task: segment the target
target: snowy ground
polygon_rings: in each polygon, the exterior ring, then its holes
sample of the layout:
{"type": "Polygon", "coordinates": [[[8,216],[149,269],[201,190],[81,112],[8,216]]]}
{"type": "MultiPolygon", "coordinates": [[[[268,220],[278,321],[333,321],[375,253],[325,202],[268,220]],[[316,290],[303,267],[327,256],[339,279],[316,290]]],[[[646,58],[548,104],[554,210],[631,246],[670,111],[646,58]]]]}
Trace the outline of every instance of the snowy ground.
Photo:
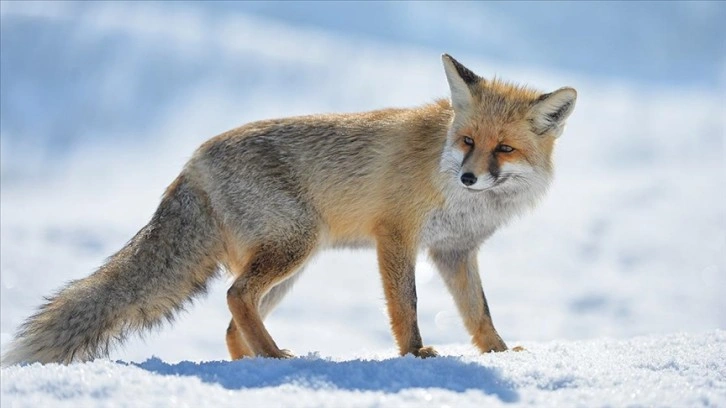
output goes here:
{"type": "Polygon", "coordinates": [[[166,363],[157,358],[131,364],[104,360],[70,366],[45,366],[11,367],[3,371],[3,403],[13,407],[65,406],[72,407],[83,405],[131,407],[146,406],[213,407],[239,405],[251,406],[322,407],[409,407],[432,406],[442,407],[551,406],[725,406],[726,400],[726,332],[721,330],[703,333],[639,337],[623,341],[609,339],[527,343],[527,351],[475,356],[461,346],[449,346],[442,349],[446,356],[424,360],[411,357],[392,358],[386,353],[368,353],[350,358],[323,358],[315,354],[289,361],[265,360],[166,363]]]}
{"type": "MultiPolygon", "coordinates": [[[[222,277],[174,326],[131,341],[110,356],[125,363],[102,361],[69,367],[39,366],[2,368],[2,406],[90,405],[113,406],[207,405],[374,406],[615,405],[726,406],[726,223],[725,62],[720,88],[652,85],[512,65],[467,54],[454,56],[485,77],[495,74],[550,90],[569,84],[579,90],[578,106],[556,151],[557,178],[548,196],[534,212],[497,233],[479,253],[482,276],[496,326],[509,345],[525,345],[526,352],[479,356],[473,349],[439,277],[423,256],[418,265],[419,318],[423,339],[449,357],[425,361],[395,357],[373,251],[331,251],[318,256],[267,324],[279,345],[305,357],[294,360],[225,362],[224,330],[229,319],[224,295],[228,281],[222,277]]],[[[100,83],[77,91],[83,106],[54,93],[40,94],[40,104],[58,105],[82,143],[62,156],[47,160],[45,146],[29,143],[64,129],[22,126],[3,131],[0,248],[0,349],[41,300],[69,280],[86,276],[148,221],[162,192],[197,145],[218,132],[257,118],[327,111],[348,111],[420,104],[447,92],[438,50],[377,43],[248,17],[222,18],[214,24],[182,11],[160,11],[152,2],[126,9],[114,3],[97,3],[100,13],[74,16],[63,6],[23,7],[3,1],[3,29],[20,21],[45,21],[46,42],[61,41],[72,56],[100,48],[112,53],[113,64],[90,64],[87,68],[100,83]],[[156,96],[145,84],[132,82],[148,73],[144,62],[161,52],[165,62],[179,67],[194,66],[194,81],[169,78],[176,92],[141,125],[129,127],[127,118],[103,122],[86,111],[127,112],[126,107],[156,96]],[[198,61],[213,61],[214,70],[198,61]]],[[[10,102],[28,102],[4,90],[3,121],[16,118],[10,102]]]]}

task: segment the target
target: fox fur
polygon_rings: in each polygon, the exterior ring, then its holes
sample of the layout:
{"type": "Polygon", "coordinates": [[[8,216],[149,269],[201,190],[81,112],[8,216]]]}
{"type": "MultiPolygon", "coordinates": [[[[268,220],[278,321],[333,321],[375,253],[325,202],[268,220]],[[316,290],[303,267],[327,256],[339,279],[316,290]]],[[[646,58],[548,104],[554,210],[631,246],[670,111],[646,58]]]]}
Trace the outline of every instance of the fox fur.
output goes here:
{"type": "Polygon", "coordinates": [[[260,121],[241,126],[210,139],[198,149],[165,193],[151,221],[92,275],[69,283],[22,324],[1,363],[68,363],[106,356],[110,348],[135,332],[145,331],[172,317],[189,299],[202,292],[221,266],[236,278],[226,294],[232,318],[225,334],[231,359],[253,356],[288,358],[291,353],[278,347],[262,322],[284,296],[309,258],[318,251],[331,247],[375,247],[393,334],[401,355],[436,356],[436,350],[423,344],[417,322],[414,270],[417,253],[427,251],[456,303],[474,343],[483,353],[508,349],[494,327],[477,268],[477,250],[483,242],[512,217],[533,206],[546,191],[553,174],[552,151],[575,104],[576,92],[569,87],[547,94],[496,80],[484,80],[445,53],[442,57],[452,98],[410,109],[388,109],[356,114],[329,114],[260,121]]]}

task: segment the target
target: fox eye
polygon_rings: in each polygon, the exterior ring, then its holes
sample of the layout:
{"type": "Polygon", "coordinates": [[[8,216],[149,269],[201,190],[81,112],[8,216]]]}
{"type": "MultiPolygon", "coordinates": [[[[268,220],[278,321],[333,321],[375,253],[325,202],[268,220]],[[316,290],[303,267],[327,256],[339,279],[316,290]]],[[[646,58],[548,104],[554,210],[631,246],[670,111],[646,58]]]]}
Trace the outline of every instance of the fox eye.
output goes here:
{"type": "Polygon", "coordinates": [[[509,145],[501,144],[497,146],[496,151],[499,152],[506,153],[510,153],[514,151],[515,149],[509,145]]]}
{"type": "Polygon", "coordinates": [[[466,135],[463,139],[464,142],[467,146],[474,147],[474,140],[471,138],[467,136],[466,135]]]}

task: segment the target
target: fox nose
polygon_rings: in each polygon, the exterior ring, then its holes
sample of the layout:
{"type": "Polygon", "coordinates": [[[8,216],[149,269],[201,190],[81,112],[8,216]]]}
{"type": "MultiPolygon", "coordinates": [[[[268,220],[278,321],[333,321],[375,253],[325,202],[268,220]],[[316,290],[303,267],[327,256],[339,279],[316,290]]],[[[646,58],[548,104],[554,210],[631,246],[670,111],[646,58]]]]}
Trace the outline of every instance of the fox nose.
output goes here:
{"type": "Polygon", "coordinates": [[[477,178],[473,173],[469,172],[468,172],[461,175],[461,182],[466,186],[470,186],[476,183],[477,182],[477,178]]]}

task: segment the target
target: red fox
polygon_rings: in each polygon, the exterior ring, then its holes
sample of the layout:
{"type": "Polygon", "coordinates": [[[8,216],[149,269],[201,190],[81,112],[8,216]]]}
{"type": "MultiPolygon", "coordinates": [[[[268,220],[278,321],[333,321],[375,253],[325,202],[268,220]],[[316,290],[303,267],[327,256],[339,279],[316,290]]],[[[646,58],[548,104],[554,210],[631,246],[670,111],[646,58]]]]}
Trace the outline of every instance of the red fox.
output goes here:
{"type": "Polygon", "coordinates": [[[437,356],[435,349],[424,345],[418,328],[414,268],[419,250],[427,251],[452,295],[474,344],[483,352],[508,350],[494,327],[477,268],[477,250],[502,224],[534,205],[547,189],[553,174],[552,149],[576,103],[577,91],[567,86],[549,94],[478,76],[445,53],[442,58],[451,94],[449,99],[410,109],[387,109],[364,113],[316,115],[254,122],[224,133],[204,142],[166,191],[151,221],[91,276],[71,282],[24,322],[1,361],[3,365],[34,362],[63,364],[106,356],[110,348],[132,333],[149,329],[172,317],[188,300],[202,292],[221,266],[235,278],[226,295],[232,317],[226,332],[226,342],[232,359],[253,356],[288,358],[293,354],[278,347],[262,322],[293,284],[307,260],[319,250],[332,247],[375,247],[392,330],[400,355],[437,356]]]}

